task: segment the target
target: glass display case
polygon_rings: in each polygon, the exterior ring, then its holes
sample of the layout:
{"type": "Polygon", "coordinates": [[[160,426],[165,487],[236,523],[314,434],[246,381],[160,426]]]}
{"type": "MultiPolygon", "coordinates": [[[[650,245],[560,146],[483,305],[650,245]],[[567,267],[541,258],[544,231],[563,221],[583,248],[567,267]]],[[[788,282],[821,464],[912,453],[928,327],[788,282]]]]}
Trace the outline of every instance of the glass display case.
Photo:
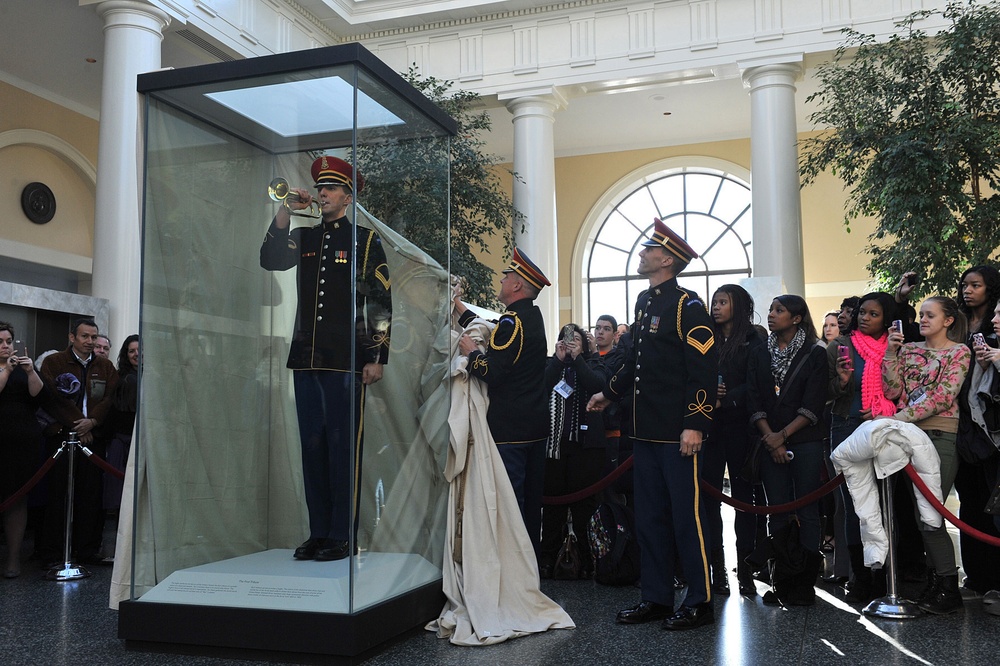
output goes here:
{"type": "Polygon", "coordinates": [[[120,605],[119,635],[125,640],[351,656],[436,617],[442,604],[441,575],[448,488],[442,474],[449,444],[449,142],[455,122],[360,45],[346,45],[139,76],[139,92],[144,94],[145,160],[141,308],[142,370],[131,517],[130,593],[120,605]],[[426,198],[437,219],[418,228],[383,211],[365,209],[367,192],[426,198]],[[306,193],[320,204],[304,208],[306,193]],[[395,160],[401,151],[420,160],[395,160]]]}

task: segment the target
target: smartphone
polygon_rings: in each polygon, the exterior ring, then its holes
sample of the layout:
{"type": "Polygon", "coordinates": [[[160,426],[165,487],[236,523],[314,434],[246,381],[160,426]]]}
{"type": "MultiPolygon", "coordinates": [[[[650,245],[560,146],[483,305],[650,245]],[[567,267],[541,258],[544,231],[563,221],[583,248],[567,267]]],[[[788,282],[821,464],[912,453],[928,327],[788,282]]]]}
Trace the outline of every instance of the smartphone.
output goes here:
{"type": "Polygon", "coordinates": [[[891,329],[899,333],[899,334],[903,334],[903,324],[901,320],[893,320],[891,324],[891,329]]]}
{"type": "Polygon", "coordinates": [[[724,383],[722,374],[718,374],[718,384],[721,385],[724,383]]]}
{"type": "Polygon", "coordinates": [[[572,325],[567,325],[562,328],[561,334],[561,338],[563,342],[567,344],[571,344],[574,340],[574,336],[575,330],[572,325]]]}
{"type": "Polygon", "coordinates": [[[849,347],[845,345],[838,345],[838,357],[850,361],[851,355],[849,347]]]}
{"type": "Polygon", "coordinates": [[[974,344],[982,346],[986,346],[985,338],[981,332],[977,332],[973,334],[973,338],[974,344]]]}

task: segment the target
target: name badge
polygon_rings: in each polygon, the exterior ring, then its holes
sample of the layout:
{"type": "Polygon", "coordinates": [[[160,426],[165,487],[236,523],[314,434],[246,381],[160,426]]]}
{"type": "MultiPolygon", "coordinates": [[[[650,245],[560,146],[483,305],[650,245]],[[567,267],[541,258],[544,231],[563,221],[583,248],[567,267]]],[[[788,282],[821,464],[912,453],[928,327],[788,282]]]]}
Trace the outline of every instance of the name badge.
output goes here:
{"type": "Polygon", "coordinates": [[[913,406],[923,401],[926,397],[926,390],[923,386],[916,389],[909,395],[908,406],[913,406]]]}
{"type": "Polygon", "coordinates": [[[559,395],[565,399],[571,396],[574,392],[574,388],[568,384],[565,380],[561,380],[554,388],[554,389],[559,395]]]}

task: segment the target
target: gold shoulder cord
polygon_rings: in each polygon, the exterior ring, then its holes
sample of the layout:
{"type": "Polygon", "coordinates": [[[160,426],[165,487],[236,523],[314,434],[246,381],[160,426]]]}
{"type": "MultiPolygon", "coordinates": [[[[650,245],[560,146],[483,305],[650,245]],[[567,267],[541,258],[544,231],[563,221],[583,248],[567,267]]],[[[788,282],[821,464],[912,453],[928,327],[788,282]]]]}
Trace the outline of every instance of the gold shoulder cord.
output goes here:
{"type": "Polygon", "coordinates": [[[678,303],[676,317],[676,324],[678,336],[682,340],[686,339],[682,329],[682,310],[684,302],[688,297],[687,293],[682,292],[681,296],[678,303]]]}
{"type": "Polygon", "coordinates": [[[365,247],[365,251],[363,260],[363,264],[361,274],[362,278],[366,275],[367,271],[367,265],[371,244],[374,236],[374,232],[370,232],[365,247]]]}
{"type": "Polygon", "coordinates": [[[501,351],[506,350],[514,342],[515,338],[519,338],[519,344],[518,351],[513,362],[517,362],[523,349],[523,337],[522,326],[519,317],[516,316],[516,313],[508,313],[514,316],[514,329],[510,338],[505,344],[501,345],[496,344],[496,334],[500,327],[495,327],[491,335],[490,346],[494,349],[501,351]]]}

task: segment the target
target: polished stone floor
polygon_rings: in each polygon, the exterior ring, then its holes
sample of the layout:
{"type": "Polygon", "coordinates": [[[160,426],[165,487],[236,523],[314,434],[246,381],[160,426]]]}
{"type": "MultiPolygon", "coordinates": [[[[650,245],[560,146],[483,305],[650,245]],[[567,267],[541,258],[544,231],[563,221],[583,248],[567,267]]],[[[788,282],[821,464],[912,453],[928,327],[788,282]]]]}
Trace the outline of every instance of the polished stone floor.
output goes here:
{"type": "MultiPolygon", "coordinates": [[[[868,618],[843,600],[844,591],[820,584],[815,607],[782,609],[734,596],[716,602],[716,625],[678,634],[661,631],[658,624],[625,627],[614,623],[615,611],[640,599],[635,587],[609,588],[590,581],[570,582],[544,581],[543,590],[568,610],[578,628],[521,638],[491,647],[457,648],[425,631],[414,631],[385,648],[354,661],[375,666],[437,664],[554,664],[705,664],[781,666],[787,664],[997,664],[1000,645],[1000,617],[985,614],[980,599],[967,598],[963,612],[945,616],[896,621],[868,618]]],[[[176,664],[213,665],[247,664],[248,656],[160,653],[131,649],[117,638],[117,613],[107,607],[111,567],[92,566],[92,577],[68,584],[46,581],[34,562],[26,562],[20,578],[0,581],[0,661],[4,665],[176,664]]],[[[269,655],[273,663],[347,663],[327,658],[309,659],[269,655]]]]}

